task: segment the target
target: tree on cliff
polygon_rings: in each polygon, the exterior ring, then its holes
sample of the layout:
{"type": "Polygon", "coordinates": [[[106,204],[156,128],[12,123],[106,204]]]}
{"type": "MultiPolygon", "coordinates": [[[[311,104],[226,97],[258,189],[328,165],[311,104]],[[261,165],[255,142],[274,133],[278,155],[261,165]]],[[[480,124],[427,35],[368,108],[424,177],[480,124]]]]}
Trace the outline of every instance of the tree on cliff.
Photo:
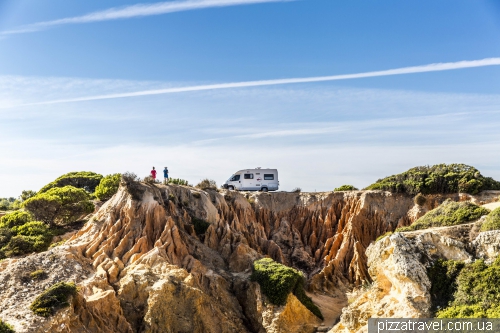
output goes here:
{"type": "Polygon", "coordinates": [[[52,226],[69,224],[76,221],[84,215],[91,213],[94,209],[94,205],[90,200],[90,196],[85,190],[71,186],[51,188],[45,192],[40,192],[35,196],[22,203],[23,207],[31,213],[36,220],[42,221],[52,226]]]}
{"type": "Polygon", "coordinates": [[[62,175],[52,182],[44,186],[38,193],[43,193],[53,188],[68,186],[69,185],[74,187],[83,189],[90,193],[93,193],[103,177],[102,175],[92,172],[72,172],[62,175]]]}
{"type": "Polygon", "coordinates": [[[95,195],[98,199],[103,201],[110,199],[118,190],[121,179],[121,174],[118,173],[114,174],[108,175],[101,179],[100,183],[95,189],[95,195]]]}
{"type": "Polygon", "coordinates": [[[474,167],[463,164],[439,164],[432,166],[422,166],[413,168],[400,174],[391,176],[381,179],[366,188],[368,190],[383,190],[398,193],[407,193],[413,195],[420,193],[425,194],[432,194],[463,193],[476,194],[484,190],[500,190],[500,182],[496,181],[490,177],[485,177],[474,167]]]}

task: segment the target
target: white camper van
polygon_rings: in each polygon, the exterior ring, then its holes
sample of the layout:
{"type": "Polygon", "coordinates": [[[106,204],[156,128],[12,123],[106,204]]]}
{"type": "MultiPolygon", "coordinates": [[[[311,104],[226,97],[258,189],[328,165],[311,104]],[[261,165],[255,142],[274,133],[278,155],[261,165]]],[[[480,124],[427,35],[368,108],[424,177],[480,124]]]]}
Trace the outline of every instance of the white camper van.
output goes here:
{"type": "Polygon", "coordinates": [[[270,191],[277,191],[279,186],[278,173],[277,169],[268,169],[257,168],[253,169],[249,169],[237,171],[224,183],[223,188],[232,190],[253,191],[261,191],[265,192],[270,191]]]}

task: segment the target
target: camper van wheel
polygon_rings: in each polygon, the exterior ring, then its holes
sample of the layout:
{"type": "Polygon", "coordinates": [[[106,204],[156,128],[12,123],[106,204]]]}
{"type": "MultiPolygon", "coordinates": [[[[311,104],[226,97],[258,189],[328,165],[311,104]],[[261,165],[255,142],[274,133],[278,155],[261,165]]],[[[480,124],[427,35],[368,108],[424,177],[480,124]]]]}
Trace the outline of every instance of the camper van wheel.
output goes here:
{"type": "Polygon", "coordinates": [[[268,192],[268,188],[266,187],[264,187],[260,190],[263,192],[268,192]]]}
{"type": "Polygon", "coordinates": [[[230,191],[234,190],[234,187],[233,186],[228,186],[228,190],[232,190],[230,191]]]}

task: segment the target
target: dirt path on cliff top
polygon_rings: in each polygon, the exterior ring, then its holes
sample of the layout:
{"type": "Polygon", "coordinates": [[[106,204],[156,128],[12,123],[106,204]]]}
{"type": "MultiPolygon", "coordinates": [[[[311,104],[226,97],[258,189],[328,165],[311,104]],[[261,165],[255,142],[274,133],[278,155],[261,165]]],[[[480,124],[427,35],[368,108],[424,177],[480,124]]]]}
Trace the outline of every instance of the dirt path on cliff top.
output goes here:
{"type": "Polygon", "coordinates": [[[500,207],[500,202],[492,202],[494,203],[490,203],[482,205],[482,207],[486,208],[490,210],[493,210],[500,207]]]}
{"type": "Polygon", "coordinates": [[[306,293],[320,309],[322,313],[324,318],[323,325],[330,327],[335,323],[342,313],[342,309],[348,305],[348,301],[346,295],[337,293],[337,297],[333,297],[325,295],[321,295],[306,293]]]}

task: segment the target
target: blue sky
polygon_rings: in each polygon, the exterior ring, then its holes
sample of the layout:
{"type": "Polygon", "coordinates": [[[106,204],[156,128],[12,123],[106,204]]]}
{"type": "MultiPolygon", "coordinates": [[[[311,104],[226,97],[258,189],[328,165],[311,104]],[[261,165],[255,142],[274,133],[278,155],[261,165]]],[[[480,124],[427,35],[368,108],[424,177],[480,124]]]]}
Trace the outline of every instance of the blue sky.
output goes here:
{"type": "Polygon", "coordinates": [[[0,196],[17,196],[24,189],[36,190],[63,173],[78,170],[91,170],[105,174],[130,170],[144,177],[154,164],[158,169],[168,165],[173,177],[187,178],[192,184],[208,176],[220,184],[236,170],[249,167],[278,167],[283,190],[299,187],[306,191],[330,190],[347,182],[362,188],[379,178],[419,165],[460,162],[476,166],[486,175],[500,179],[499,151],[500,143],[500,65],[344,80],[196,91],[101,99],[92,97],[162,89],[252,81],[315,77],[380,71],[439,63],[454,63],[500,57],[500,3],[496,1],[358,1],[307,0],[297,1],[235,0],[187,0],[160,2],[110,1],[0,0],[0,196]],[[70,102],[45,104],[44,102],[74,100],[70,102]]]}

